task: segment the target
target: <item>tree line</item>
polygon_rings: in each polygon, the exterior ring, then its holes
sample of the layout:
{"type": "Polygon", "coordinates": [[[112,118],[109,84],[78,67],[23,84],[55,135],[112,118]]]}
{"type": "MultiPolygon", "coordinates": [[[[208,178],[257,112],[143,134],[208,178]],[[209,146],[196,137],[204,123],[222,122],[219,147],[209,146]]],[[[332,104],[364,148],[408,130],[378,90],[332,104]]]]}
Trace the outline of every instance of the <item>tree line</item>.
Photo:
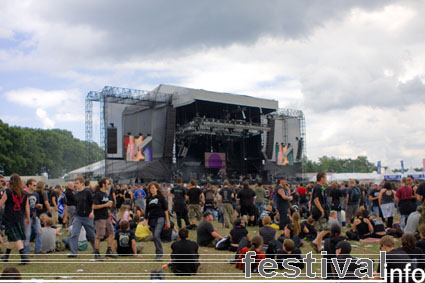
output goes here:
{"type": "Polygon", "coordinates": [[[308,160],[307,156],[303,158],[303,166],[304,172],[308,173],[313,172],[325,172],[348,173],[370,173],[377,170],[376,164],[369,162],[366,156],[359,156],[355,159],[348,158],[346,159],[342,159],[333,157],[321,156],[317,162],[308,160]]]}
{"type": "Polygon", "coordinates": [[[43,173],[48,173],[49,178],[56,178],[61,177],[66,173],[102,159],[104,158],[104,151],[95,143],[90,143],[74,138],[70,131],[55,129],[47,130],[17,127],[9,125],[0,120],[0,173],[4,175],[9,175],[13,173],[17,173],[21,175],[40,175],[43,173]],[[87,152],[87,148],[90,148],[88,156],[87,152]]]}

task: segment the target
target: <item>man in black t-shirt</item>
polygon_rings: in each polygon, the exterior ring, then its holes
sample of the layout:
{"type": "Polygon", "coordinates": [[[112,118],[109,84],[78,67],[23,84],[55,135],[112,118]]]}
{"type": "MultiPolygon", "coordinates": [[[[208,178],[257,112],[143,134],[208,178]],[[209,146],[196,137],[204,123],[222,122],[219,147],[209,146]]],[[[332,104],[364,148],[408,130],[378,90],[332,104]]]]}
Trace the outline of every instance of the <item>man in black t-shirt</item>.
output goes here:
{"type": "Polygon", "coordinates": [[[40,209],[42,205],[38,202],[40,202],[39,196],[35,189],[36,189],[36,181],[33,179],[29,179],[27,182],[27,196],[29,205],[30,213],[30,225],[25,227],[25,235],[26,239],[24,243],[24,249],[26,254],[30,254],[30,243],[31,235],[34,235],[34,253],[41,253],[42,249],[41,236],[41,227],[40,220],[37,215],[37,209],[40,209]]]}
{"type": "Polygon", "coordinates": [[[226,179],[223,183],[223,188],[220,190],[218,198],[222,205],[222,212],[224,220],[224,224],[226,228],[230,228],[230,225],[233,224],[234,216],[233,218],[234,213],[233,204],[232,205],[232,200],[234,196],[233,191],[229,186],[231,185],[229,183],[226,179]]]}
{"type": "Polygon", "coordinates": [[[294,200],[293,199],[291,195],[289,187],[287,185],[287,178],[283,176],[279,179],[279,181],[278,185],[277,185],[274,193],[276,201],[276,207],[279,212],[279,225],[280,234],[281,236],[284,232],[285,226],[290,223],[289,216],[289,211],[290,201],[294,200]]]}
{"type": "Polygon", "coordinates": [[[204,213],[204,219],[199,225],[197,228],[197,241],[200,246],[216,247],[215,246],[216,240],[219,240],[223,238],[222,236],[218,234],[211,223],[213,219],[212,213],[208,211],[204,213]]]}
{"type": "Polygon", "coordinates": [[[256,195],[254,191],[249,187],[249,184],[246,180],[243,184],[243,188],[239,191],[237,196],[239,200],[240,204],[240,214],[243,218],[243,222],[249,226],[254,226],[255,212],[255,199],[256,195]],[[246,215],[247,216],[248,214],[250,218],[248,222],[246,215]]]}
{"type": "Polygon", "coordinates": [[[372,203],[372,212],[375,213],[376,217],[380,215],[379,210],[380,212],[379,203],[380,187],[375,184],[372,184],[372,189],[369,195],[369,199],[372,203]]]}
{"type": "Polygon", "coordinates": [[[188,240],[189,232],[187,229],[183,228],[184,229],[179,230],[179,238],[181,239],[175,242],[171,245],[172,252],[171,253],[171,268],[176,275],[194,275],[197,271],[199,264],[198,244],[196,242],[188,240]]]}
{"type": "MultiPolygon", "coordinates": [[[[70,240],[70,248],[71,252],[67,257],[77,257],[78,249],[78,239],[82,226],[84,226],[86,233],[87,240],[90,242],[93,248],[93,252],[95,253],[95,233],[93,221],[94,217],[93,206],[93,196],[91,190],[87,188],[84,189],[84,177],[77,177],[74,184],[75,184],[77,191],[75,196],[76,204],[76,214],[74,218],[72,233],[70,240]]],[[[94,259],[97,259],[96,255],[94,259]]]]}
{"type": "Polygon", "coordinates": [[[65,192],[65,196],[67,200],[68,218],[68,225],[71,226],[76,212],[75,190],[74,184],[72,182],[68,182],[66,191],[65,192]]]}
{"type": "Polygon", "coordinates": [[[189,205],[189,216],[191,223],[191,229],[195,229],[197,227],[196,222],[196,220],[200,221],[202,218],[201,206],[204,202],[204,195],[201,190],[197,185],[197,181],[192,179],[189,184],[187,188],[188,188],[187,193],[189,205]]]}
{"type": "Polygon", "coordinates": [[[134,232],[129,229],[129,225],[128,221],[122,221],[120,224],[120,230],[118,230],[115,234],[114,241],[113,252],[116,253],[121,256],[127,256],[132,255],[137,256],[137,250],[134,232]]]}
{"type": "Polygon", "coordinates": [[[326,202],[323,193],[323,187],[326,182],[326,174],[322,172],[319,172],[316,177],[317,182],[313,188],[311,204],[312,212],[312,216],[315,221],[315,227],[317,231],[329,230],[328,220],[329,210],[326,206],[326,202]]]}
{"type": "Polygon", "coordinates": [[[182,228],[181,218],[185,221],[186,226],[190,225],[189,219],[188,218],[188,214],[186,206],[186,202],[188,198],[186,189],[184,188],[182,179],[180,177],[177,181],[177,185],[176,186],[172,188],[170,192],[173,200],[173,210],[176,214],[177,222],[179,229],[182,228]]]}
{"type": "Polygon", "coordinates": [[[100,241],[106,237],[107,239],[107,246],[106,257],[115,257],[112,253],[112,247],[114,236],[114,231],[112,222],[110,218],[108,209],[112,207],[113,201],[109,197],[107,193],[108,187],[109,189],[111,185],[109,179],[103,178],[99,180],[93,200],[94,217],[96,234],[95,245],[95,259],[101,259],[99,251],[100,241]]]}

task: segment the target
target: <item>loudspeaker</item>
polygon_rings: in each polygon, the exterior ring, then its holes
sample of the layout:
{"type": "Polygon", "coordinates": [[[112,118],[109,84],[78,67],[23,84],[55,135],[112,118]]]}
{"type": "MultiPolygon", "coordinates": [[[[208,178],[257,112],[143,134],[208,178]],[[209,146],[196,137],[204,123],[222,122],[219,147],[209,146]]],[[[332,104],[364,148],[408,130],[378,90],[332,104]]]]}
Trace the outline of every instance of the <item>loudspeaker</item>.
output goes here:
{"type": "Polygon", "coordinates": [[[266,152],[266,153],[268,160],[272,159],[273,155],[274,145],[275,120],[274,119],[270,119],[268,122],[268,126],[272,129],[268,132],[267,133],[266,152]]]}
{"type": "Polygon", "coordinates": [[[164,151],[164,157],[169,157],[170,159],[173,155],[174,140],[176,129],[176,109],[171,106],[170,105],[167,109],[166,116],[166,133],[164,151]]]}
{"type": "Polygon", "coordinates": [[[300,138],[298,141],[298,146],[297,151],[296,160],[301,160],[302,156],[303,146],[303,139],[300,138]]]}
{"type": "Polygon", "coordinates": [[[107,153],[110,154],[117,154],[117,128],[113,128],[109,127],[107,129],[107,153]]]}

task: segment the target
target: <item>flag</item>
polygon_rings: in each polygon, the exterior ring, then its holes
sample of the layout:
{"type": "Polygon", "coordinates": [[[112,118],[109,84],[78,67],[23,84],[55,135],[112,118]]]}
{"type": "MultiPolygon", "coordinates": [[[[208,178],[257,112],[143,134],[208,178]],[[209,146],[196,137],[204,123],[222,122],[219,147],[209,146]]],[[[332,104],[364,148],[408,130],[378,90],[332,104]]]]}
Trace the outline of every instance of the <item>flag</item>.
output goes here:
{"type": "Polygon", "coordinates": [[[381,174],[381,161],[378,161],[377,164],[377,174],[381,174]]]}
{"type": "Polygon", "coordinates": [[[423,170],[425,173],[425,157],[423,160],[423,170]]]}
{"type": "Polygon", "coordinates": [[[404,162],[405,161],[401,160],[401,166],[402,174],[404,174],[404,162]]]}

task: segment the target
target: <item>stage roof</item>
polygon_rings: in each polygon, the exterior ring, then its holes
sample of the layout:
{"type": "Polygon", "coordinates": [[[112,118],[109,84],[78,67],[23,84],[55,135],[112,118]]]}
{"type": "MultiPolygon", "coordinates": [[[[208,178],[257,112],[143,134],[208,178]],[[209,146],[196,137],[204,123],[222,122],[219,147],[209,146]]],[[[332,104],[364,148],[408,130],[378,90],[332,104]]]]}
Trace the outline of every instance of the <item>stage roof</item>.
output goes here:
{"type": "Polygon", "coordinates": [[[151,92],[157,92],[167,94],[173,94],[173,105],[175,108],[187,105],[192,103],[196,100],[207,101],[219,103],[230,104],[251,107],[255,107],[259,108],[277,110],[278,108],[278,101],[274,100],[258,98],[244,95],[240,95],[227,93],[216,92],[199,89],[194,89],[188,88],[169,85],[165,85],[161,84],[151,92]]]}

